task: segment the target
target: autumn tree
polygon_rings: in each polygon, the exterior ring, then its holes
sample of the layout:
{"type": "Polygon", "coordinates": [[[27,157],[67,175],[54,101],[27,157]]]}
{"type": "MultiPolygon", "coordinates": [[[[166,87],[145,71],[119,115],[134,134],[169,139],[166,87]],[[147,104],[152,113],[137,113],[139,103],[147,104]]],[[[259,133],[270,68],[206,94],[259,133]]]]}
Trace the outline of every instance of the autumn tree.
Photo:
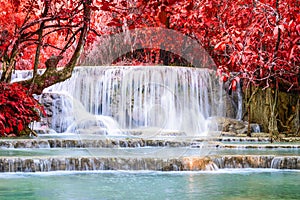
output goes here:
{"type": "Polygon", "coordinates": [[[93,9],[91,0],[27,0],[23,1],[17,0],[6,0],[0,2],[0,58],[2,74],[0,83],[4,93],[0,100],[0,134],[7,135],[12,133],[17,134],[25,130],[30,122],[37,119],[36,114],[37,110],[29,111],[35,108],[39,108],[31,94],[40,94],[44,88],[71,77],[73,69],[77,62],[85,44],[90,25],[91,10],[93,9]],[[19,69],[33,70],[32,77],[28,80],[14,84],[10,84],[13,71],[19,69]],[[16,99],[24,99],[23,105],[21,101],[19,106],[16,106],[17,101],[14,103],[6,103],[16,99]],[[42,68],[46,69],[41,75],[37,71],[42,68]],[[19,93],[12,93],[16,88],[19,93]],[[25,93],[20,91],[27,91],[25,93]]]}
{"type": "MultiPolygon", "coordinates": [[[[267,112],[256,113],[258,115],[265,115],[265,121],[268,121],[268,129],[272,137],[277,137],[279,132],[278,128],[279,124],[283,130],[289,130],[291,121],[296,119],[299,112],[300,70],[300,1],[289,1],[268,0],[264,1],[243,1],[223,7],[220,13],[219,18],[221,25],[221,34],[217,36],[219,38],[214,46],[214,54],[219,64],[219,73],[225,72],[228,76],[230,72],[237,72],[232,84],[233,89],[238,81],[242,80],[246,93],[244,97],[248,99],[246,112],[248,115],[248,120],[251,121],[250,116],[256,114],[250,113],[251,109],[252,100],[260,90],[264,90],[265,100],[259,100],[266,102],[268,107],[267,112]],[[285,106],[286,102],[278,103],[279,99],[279,94],[281,91],[293,94],[293,98],[298,98],[294,104],[283,113],[279,113],[279,108],[285,106]]],[[[262,107],[255,110],[265,110],[266,108],[262,107]]],[[[293,130],[299,133],[299,121],[298,124],[298,130],[293,130]]],[[[284,101],[291,101],[287,99],[284,101]]]]}

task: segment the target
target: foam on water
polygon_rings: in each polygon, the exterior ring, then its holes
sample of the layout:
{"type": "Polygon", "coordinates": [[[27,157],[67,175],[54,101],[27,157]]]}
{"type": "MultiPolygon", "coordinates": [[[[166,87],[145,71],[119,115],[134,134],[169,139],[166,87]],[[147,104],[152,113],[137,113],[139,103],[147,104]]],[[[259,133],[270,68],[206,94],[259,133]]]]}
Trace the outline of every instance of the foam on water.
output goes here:
{"type": "Polygon", "coordinates": [[[101,174],[124,175],[155,175],[153,176],[162,175],[172,175],[176,176],[181,175],[213,174],[228,174],[232,175],[239,174],[243,174],[247,175],[247,174],[270,173],[300,173],[300,170],[288,169],[281,169],[261,168],[245,168],[241,169],[221,169],[210,171],[166,171],[140,170],[136,171],[128,170],[109,170],[87,171],[61,171],[39,172],[28,172],[26,173],[18,172],[0,173],[0,179],[9,179],[16,178],[14,179],[23,178],[38,177],[57,176],[74,175],[97,174],[101,174]]]}

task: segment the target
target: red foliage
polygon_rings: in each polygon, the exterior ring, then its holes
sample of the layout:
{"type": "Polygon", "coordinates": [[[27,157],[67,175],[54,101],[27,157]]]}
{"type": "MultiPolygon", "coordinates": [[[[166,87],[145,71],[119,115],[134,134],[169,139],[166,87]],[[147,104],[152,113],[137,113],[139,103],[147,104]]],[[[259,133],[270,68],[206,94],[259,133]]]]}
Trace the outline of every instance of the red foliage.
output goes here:
{"type": "Polygon", "coordinates": [[[75,43],[78,41],[79,33],[82,27],[83,21],[83,15],[82,0],[53,0],[49,1],[41,0],[2,0],[0,3],[0,62],[5,62],[9,59],[15,61],[15,69],[34,69],[35,57],[38,56],[38,68],[45,68],[45,61],[53,55],[59,56],[63,56],[60,65],[62,66],[66,64],[72,55],[76,46],[75,43]],[[36,55],[37,47],[39,47],[41,53],[36,55]],[[42,37],[39,36],[41,28],[43,28],[42,33],[42,37]]]}
{"type": "Polygon", "coordinates": [[[0,82],[0,133],[3,135],[18,135],[24,130],[28,133],[27,125],[31,122],[39,119],[38,111],[42,111],[42,109],[32,96],[32,93],[40,93],[45,88],[51,85],[64,80],[69,77],[79,57],[80,53],[86,42],[86,38],[89,28],[90,13],[94,8],[91,6],[92,0],[6,0],[0,1],[0,64],[1,75],[0,82]],[[33,70],[33,77],[19,84],[10,84],[12,74],[15,69],[26,69],[33,70]],[[44,68],[48,67],[42,75],[38,74],[38,68],[44,68]],[[56,68],[62,65],[66,67],[62,70],[56,68]],[[26,92],[26,88],[31,90],[26,92]]]}
{"type": "MultiPolygon", "coordinates": [[[[176,30],[191,37],[199,42],[211,56],[218,67],[218,74],[223,76],[235,71],[246,85],[251,84],[267,87],[276,87],[283,90],[294,91],[300,91],[299,77],[300,49],[300,0],[263,0],[259,1],[247,0],[241,1],[229,0],[225,1],[217,0],[168,0],[164,1],[150,0],[130,0],[98,1],[94,0],[92,8],[93,14],[91,21],[91,30],[87,40],[87,46],[92,45],[98,35],[113,34],[137,28],[156,27],[162,27],[176,30]]],[[[65,64],[73,49],[73,43],[76,38],[72,38],[80,27],[82,22],[82,9],[80,0],[60,0],[50,1],[48,15],[42,16],[48,1],[34,0],[16,1],[6,0],[0,3],[0,54],[1,60],[6,57],[11,58],[17,53],[16,60],[16,68],[23,69],[32,69],[37,43],[37,31],[43,21],[46,27],[42,40],[42,49],[39,58],[39,68],[45,67],[44,62],[52,55],[63,54],[64,59],[60,61],[60,65],[65,64]],[[18,48],[18,52],[13,51],[14,47],[18,48]]],[[[148,54],[159,54],[159,49],[149,49],[148,54]]],[[[155,63],[162,63],[159,59],[155,61],[155,63]]]]}
{"type": "Polygon", "coordinates": [[[217,36],[214,43],[214,54],[215,62],[218,63],[220,71],[227,73],[234,71],[243,79],[246,84],[258,85],[264,87],[271,87],[283,90],[299,92],[300,87],[299,83],[300,69],[300,32],[295,28],[300,25],[300,2],[292,0],[285,1],[267,0],[265,1],[246,1],[234,3],[233,2],[222,8],[222,13],[218,15],[219,20],[222,24],[221,31],[217,36]]]}
{"type": "Polygon", "coordinates": [[[31,122],[39,120],[39,112],[44,112],[42,108],[39,104],[37,100],[35,100],[32,96],[27,94],[26,91],[27,89],[17,83],[9,84],[4,83],[0,83],[0,92],[1,90],[0,97],[0,134],[3,136],[8,136],[12,134],[16,135],[20,135],[20,134],[31,122]]]}
{"type": "MultiPolygon", "coordinates": [[[[184,0],[172,1],[174,0],[163,1],[149,0],[151,1],[137,0],[127,1],[126,5],[122,0],[111,3],[105,0],[105,3],[101,2],[105,8],[95,13],[96,19],[105,16],[106,21],[102,21],[102,25],[97,27],[97,23],[94,24],[94,28],[102,33],[114,33],[124,31],[124,27],[128,29],[151,27],[155,27],[159,26],[176,30],[193,38],[199,42],[213,58],[218,68],[219,75],[224,76],[228,76],[230,72],[238,72],[237,75],[242,79],[246,86],[250,84],[258,85],[264,87],[277,87],[278,89],[299,92],[300,90],[300,71],[299,67],[300,63],[300,4],[299,0],[263,0],[259,1],[247,0],[241,1],[229,0],[225,1],[217,0],[184,0]],[[98,27],[102,27],[100,31],[98,27]],[[102,26],[106,23],[107,26],[102,26]]],[[[233,86],[235,85],[236,79],[234,79],[233,86]]]]}

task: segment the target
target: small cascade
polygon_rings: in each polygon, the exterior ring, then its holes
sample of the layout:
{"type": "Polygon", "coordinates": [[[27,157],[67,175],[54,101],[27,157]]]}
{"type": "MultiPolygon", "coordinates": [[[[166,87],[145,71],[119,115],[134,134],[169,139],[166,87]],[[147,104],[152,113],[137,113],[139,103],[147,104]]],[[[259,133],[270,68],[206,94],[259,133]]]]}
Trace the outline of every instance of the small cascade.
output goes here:
{"type": "Polygon", "coordinates": [[[98,157],[94,156],[66,157],[36,157],[32,158],[24,157],[0,157],[0,172],[38,172],[61,171],[84,171],[107,170],[143,170],[166,171],[213,171],[226,168],[228,169],[257,168],[289,169],[300,169],[300,160],[299,156],[276,157],[272,156],[242,155],[228,155],[221,158],[207,157],[182,157],[176,158],[142,157],[98,157]]]}
{"type": "Polygon", "coordinates": [[[280,169],[280,166],[283,160],[283,158],[281,157],[277,157],[273,159],[271,163],[271,168],[278,169],[280,169]]]}
{"type": "MultiPolygon", "coordinates": [[[[12,81],[10,82],[16,82],[25,80],[30,79],[33,75],[33,70],[17,70],[13,71],[11,79],[12,81]]],[[[44,73],[45,70],[43,69],[38,69],[37,74],[41,74],[44,73]]],[[[2,72],[0,69],[0,77],[2,73],[2,72]]]]}
{"type": "Polygon", "coordinates": [[[271,163],[274,158],[274,156],[266,155],[234,155],[230,156],[224,156],[213,158],[213,162],[219,167],[217,168],[269,168],[271,167],[271,163]]]}
{"type": "Polygon", "coordinates": [[[150,138],[130,138],[130,139],[122,137],[114,137],[110,138],[104,137],[96,137],[86,138],[78,137],[77,139],[57,138],[52,138],[44,139],[41,135],[38,140],[26,139],[10,140],[12,139],[4,139],[0,140],[0,149],[2,149],[2,156],[6,151],[9,155],[9,150],[18,149],[28,149],[32,148],[37,149],[62,148],[129,148],[152,147],[190,147],[190,141],[173,140],[172,138],[168,139],[150,138]]]}
{"type": "MultiPolygon", "coordinates": [[[[71,78],[61,83],[52,86],[43,91],[46,93],[67,93],[76,101],[83,105],[76,104],[73,108],[77,117],[76,124],[70,122],[67,131],[72,132],[95,126],[100,126],[94,121],[98,121],[99,116],[106,116],[106,118],[101,117],[102,122],[106,121],[114,126],[119,125],[121,129],[154,128],[154,133],[160,133],[164,130],[174,130],[183,132],[187,135],[204,135],[207,130],[207,123],[206,119],[212,116],[224,116],[223,89],[216,76],[214,71],[206,69],[178,67],[154,66],[125,66],[121,67],[79,67],[75,69],[71,78]],[[91,118],[94,118],[92,123],[91,118]]],[[[63,109],[68,109],[68,106],[64,106],[63,109]]],[[[64,127],[60,123],[59,127],[64,127]]]]}
{"type": "Polygon", "coordinates": [[[278,169],[300,169],[300,158],[297,156],[283,156],[281,157],[276,157],[272,160],[271,164],[271,168],[278,169]]]}
{"type": "Polygon", "coordinates": [[[163,170],[167,170],[167,167],[171,165],[175,168],[179,171],[183,170],[183,168],[180,160],[172,159],[143,158],[127,158],[109,157],[105,158],[101,157],[65,157],[61,158],[55,157],[51,158],[47,158],[42,158],[0,158],[0,172],[39,172],[62,171],[85,171],[108,170],[156,170],[160,171],[163,170]]]}
{"type": "Polygon", "coordinates": [[[256,133],[260,133],[261,132],[261,128],[259,124],[250,124],[251,128],[251,132],[256,133]]]}
{"type": "Polygon", "coordinates": [[[235,110],[237,110],[236,119],[240,120],[242,119],[243,111],[242,109],[243,105],[243,99],[241,85],[239,84],[237,84],[237,91],[233,93],[237,96],[237,100],[236,104],[234,104],[232,105],[237,105],[237,109],[235,110]]]}
{"type": "Polygon", "coordinates": [[[86,110],[80,102],[71,96],[66,92],[57,92],[53,93],[44,93],[39,97],[39,101],[43,104],[46,109],[47,114],[48,118],[43,118],[42,122],[38,124],[40,128],[44,125],[50,124],[52,130],[53,129],[59,133],[63,132],[82,133],[82,132],[87,133],[105,135],[121,135],[119,126],[115,120],[110,117],[102,115],[95,115],[86,111],[86,110]]]}
{"type": "Polygon", "coordinates": [[[217,165],[213,162],[208,163],[205,167],[205,171],[217,171],[219,169],[217,165]]]}
{"type": "Polygon", "coordinates": [[[219,167],[217,168],[263,168],[284,169],[300,169],[300,157],[298,156],[281,156],[261,155],[234,155],[230,156],[226,156],[218,157],[212,159],[214,163],[219,167]]]}

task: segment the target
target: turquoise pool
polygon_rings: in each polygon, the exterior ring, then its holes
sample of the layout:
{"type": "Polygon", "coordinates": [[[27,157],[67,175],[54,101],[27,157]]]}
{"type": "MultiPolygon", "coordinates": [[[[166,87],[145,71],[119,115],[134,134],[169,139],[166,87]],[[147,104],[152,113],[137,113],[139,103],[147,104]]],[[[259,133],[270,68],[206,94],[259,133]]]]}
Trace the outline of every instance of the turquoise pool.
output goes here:
{"type": "Polygon", "coordinates": [[[93,199],[160,199],[180,200],[187,199],[206,199],[231,200],[244,199],[251,200],[256,199],[260,200],[265,199],[300,199],[300,171],[292,170],[256,169],[236,169],[230,170],[226,169],[209,172],[165,172],[143,171],[139,172],[135,171],[109,171],[87,172],[69,172],[25,173],[6,173],[0,174],[0,199],[14,200],[17,199],[61,199],[65,200],[70,199],[74,200],[93,199]]]}

